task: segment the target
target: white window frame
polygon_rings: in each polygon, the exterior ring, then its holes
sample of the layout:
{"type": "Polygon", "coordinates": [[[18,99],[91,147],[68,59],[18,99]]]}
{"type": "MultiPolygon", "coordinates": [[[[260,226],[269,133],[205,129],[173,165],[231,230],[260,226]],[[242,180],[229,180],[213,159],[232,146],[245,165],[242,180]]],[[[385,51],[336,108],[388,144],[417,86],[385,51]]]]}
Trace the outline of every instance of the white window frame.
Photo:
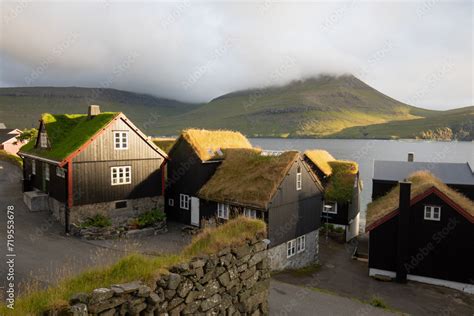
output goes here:
{"type": "Polygon", "coordinates": [[[40,147],[43,148],[47,148],[47,136],[46,131],[45,133],[44,131],[40,133],[40,147]]]}
{"type": "Polygon", "coordinates": [[[292,239],[287,242],[287,258],[293,257],[296,253],[296,239],[292,239]]]}
{"type": "Polygon", "coordinates": [[[217,206],[217,217],[223,219],[229,219],[229,205],[227,204],[222,203],[218,203],[217,206]]]}
{"type": "Polygon", "coordinates": [[[424,208],[424,219],[427,220],[436,221],[440,221],[441,215],[441,206],[433,205],[425,205],[424,208]],[[436,210],[437,212],[437,216],[435,216],[436,210]]]}
{"type": "Polygon", "coordinates": [[[296,169],[296,191],[300,191],[303,187],[303,174],[301,172],[301,167],[299,164],[298,167],[296,169]]]}
{"type": "Polygon", "coordinates": [[[305,251],[305,235],[301,235],[303,236],[299,236],[296,240],[296,243],[297,253],[300,253],[305,251]]]}
{"type": "Polygon", "coordinates": [[[332,205],[330,204],[332,203],[325,203],[323,206],[323,213],[330,214],[337,214],[337,202],[336,202],[332,205]],[[327,211],[325,207],[327,205],[329,205],[333,207],[330,210],[332,211],[327,211]]]}
{"type": "Polygon", "coordinates": [[[45,163],[44,164],[44,169],[43,167],[44,177],[46,181],[50,181],[50,171],[49,164],[45,163]]]}
{"type": "Polygon", "coordinates": [[[113,186],[130,184],[132,181],[131,166],[117,166],[115,167],[111,167],[111,185],[113,186]],[[128,177],[127,175],[128,172],[128,177]]]}
{"type": "Polygon", "coordinates": [[[191,200],[189,195],[184,194],[180,194],[180,208],[182,209],[189,210],[190,208],[190,200],[191,200]]]}
{"type": "Polygon", "coordinates": [[[114,149],[117,150],[126,150],[130,147],[128,146],[129,142],[129,135],[128,131],[115,131],[113,132],[114,140],[114,149]]]}
{"type": "Polygon", "coordinates": [[[168,198],[168,205],[170,206],[174,206],[174,199],[172,198],[168,198]]]}
{"type": "Polygon", "coordinates": [[[58,177],[65,178],[65,169],[60,167],[56,167],[56,176],[58,177]]]}
{"type": "Polygon", "coordinates": [[[252,209],[246,208],[244,208],[244,213],[243,211],[244,216],[248,217],[249,218],[256,219],[257,217],[257,211],[252,209]]]}
{"type": "Polygon", "coordinates": [[[32,175],[36,175],[36,160],[32,160],[31,169],[32,167],[31,171],[32,175]]]}

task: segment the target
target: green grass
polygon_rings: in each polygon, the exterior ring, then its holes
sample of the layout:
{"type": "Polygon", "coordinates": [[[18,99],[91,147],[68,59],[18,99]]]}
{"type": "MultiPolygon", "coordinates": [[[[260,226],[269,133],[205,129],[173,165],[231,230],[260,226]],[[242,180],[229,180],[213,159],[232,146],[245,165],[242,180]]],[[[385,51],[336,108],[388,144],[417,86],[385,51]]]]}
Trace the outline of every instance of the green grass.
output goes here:
{"type": "Polygon", "coordinates": [[[381,298],[374,296],[369,302],[370,305],[379,308],[386,309],[390,309],[390,308],[381,298]]]}
{"type": "Polygon", "coordinates": [[[137,218],[137,223],[140,228],[148,227],[153,225],[166,219],[166,215],[165,214],[162,210],[156,209],[155,210],[149,211],[142,214],[137,218]]]}
{"type": "Polygon", "coordinates": [[[168,154],[171,149],[175,143],[176,141],[176,139],[172,138],[155,138],[153,139],[152,140],[155,145],[156,145],[166,153],[168,154]]]}
{"type": "Polygon", "coordinates": [[[337,160],[333,161],[329,161],[328,163],[331,167],[332,171],[329,181],[328,185],[325,192],[325,199],[329,201],[337,202],[342,203],[351,201],[354,193],[354,184],[358,170],[358,164],[354,162],[350,161],[344,161],[337,160]]]}
{"type": "Polygon", "coordinates": [[[95,214],[97,215],[87,218],[81,225],[82,228],[93,227],[101,227],[99,228],[110,227],[112,224],[111,219],[108,217],[101,214],[95,214]]]}
{"type": "Polygon", "coordinates": [[[11,310],[2,305],[0,307],[0,315],[16,315],[20,316],[37,315],[47,310],[67,305],[70,297],[76,293],[88,293],[97,288],[108,287],[114,284],[140,280],[150,285],[161,274],[168,273],[168,268],[176,264],[186,261],[195,256],[219,252],[222,248],[243,244],[246,239],[251,239],[258,235],[263,236],[267,230],[264,221],[250,219],[242,217],[238,217],[216,228],[208,228],[194,238],[190,245],[179,254],[156,257],[149,257],[137,254],[128,255],[112,265],[90,269],[74,277],[62,280],[56,285],[43,290],[31,288],[26,294],[16,300],[15,309],[11,310]]]}
{"type": "Polygon", "coordinates": [[[23,161],[20,157],[10,154],[7,152],[3,150],[0,150],[0,160],[6,161],[11,163],[21,168],[22,168],[23,165],[23,161]]]}

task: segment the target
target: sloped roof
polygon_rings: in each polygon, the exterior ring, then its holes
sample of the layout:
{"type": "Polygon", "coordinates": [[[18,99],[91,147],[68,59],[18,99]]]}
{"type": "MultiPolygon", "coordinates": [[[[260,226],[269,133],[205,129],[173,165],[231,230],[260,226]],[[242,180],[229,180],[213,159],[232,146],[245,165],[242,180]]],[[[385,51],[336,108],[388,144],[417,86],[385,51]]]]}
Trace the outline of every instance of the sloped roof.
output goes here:
{"type": "Polygon", "coordinates": [[[328,163],[332,169],[332,173],[329,179],[325,192],[325,199],[329,201],[335,201],[341,203],[351,201],[354,193],[354,184],[357,179],[357,175],[359,171],[357,163],[352,161],[340,160],[335,160],[328,163]]]}
{"type": "Polygon", "coordinates": [[[166,153],[170,153],[169,152],[173,146],[175,144],[176,140],[175,138],[154,138],[153,137],[152,142],[166,153]]]}
{"type": "Polygon", "coordinates": [[[443,182],[447,184],[474,185],[474,174],[468,163],[455,163],[433,162],[419,162],[397,161],[384,161],[376,160],[374,163],[374,174],[373,179],[376,180],[401,181],[413,172],[421,170],[428,170],[443,182]]]}
{"type": "Polygon", "coordinates": [[[268,205],[287,173],[293,162],[298,158],[299,154],[297,151],[291,151],[285,152],[277,156],[267,156],[261,155],[261,150],[257,149],[227,149],[224,154],[225,158],[211,179],[202,187],[198,193],[198,197],[208,200],[238,204],[261,209],[267,209],[268,205]]]}
{"type": "Polygon", "coordinates": [[[329,164],[330,161],[334,161],[335,159],[330,153],[325,150],[309,150],[304,152],[305,156],[318,168],[327,176],[330,176],[332,173],[332,169],[330,165],[329,164]]]}
{"type": "Polygon", "coordinates": [[[30,154],[40,157],[57,161],[61,161],[78,149],[100,130],[110,123],[114,118],[120,114],[119,112],[103,112],[88,120],[88,114],[67,114],[55,115],[47,113],[42,115],[41,120],[45,127],[51,147],[50,149],[41,149],[35,147],[35,141],[30,142],[21,148],[20,153],[30,154]]]}
{"type": "Polygon", "coordinates": [[[14,129],[0,129],[0,143],[2,143],[6,141],[16,137],[17,136],[16,133],[9,134],[14,131],[16,130],[14,129]]]}
{"type": "Polygon", "coordinates": [[[187,129],[182,132],[181,137],[187,141],[191,146],[202,161],[207,161],[216,157],[218,150],[233,148],[252,148],[252,146],[246,137],[239,132],[224,130],[216,130],[194,129],[187,129]]]}
{"type": "MultiPolygon", "coordinates": [[[[418,171],[409,175],[407,180],[412,182],[411,189],[411,200],[413,201],[417,197],[434,188],[440,192],[450,200],[464,210],[470,218],[471,221],[474,222],[474,202],[448,186],[428,171],[418,171]]],[[[400,186],[398,185],[384,196],[381,197],[372,202],[367,206],[366,225],[366,230],[370,230],[382,223],[385,217],[392,213],[396,213],[398,209],[400,186]]]]}

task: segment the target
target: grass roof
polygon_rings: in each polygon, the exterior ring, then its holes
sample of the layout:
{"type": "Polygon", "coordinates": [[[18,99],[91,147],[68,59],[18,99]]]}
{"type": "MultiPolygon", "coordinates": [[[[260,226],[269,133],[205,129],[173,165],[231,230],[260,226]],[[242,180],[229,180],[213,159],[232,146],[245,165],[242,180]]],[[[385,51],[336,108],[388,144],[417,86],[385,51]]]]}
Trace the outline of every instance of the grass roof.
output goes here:
{"type": "Polygon", "coordinates": [[[329,161],[328,163],[331,168],[332,172],[327,186],[325,192],[325,200],[333,201],[341,203],[351,201],[354,193],[354,184],[356,180],[359,171],[357,162],[342,160],[336,160],[334,161],[329,161]]]}
{"type": "Polygon", "coordinates": [[[183,131],[181,136],[188,142],[203,161],[209,160],[216,157],[216,152],[218,149],[239,148],[252,148],[252,146],[246,137],[239,132],[224,130],[216,130],[194,129],[188,129],[183,131]]]}
{"type": "Polygon", "coordinates": [[[42,115],[42,120],[45,126],[51,148],[47,149],[35,148],[35,141],[30,142],[21,148],[20,152],[35,155],[54,160],[61,161],[80,147],[102,128],[115,118],[120,113],[114,112],[104,112],[88,120],[87,114],[69,114],[55,115],[47,113],[42,115]]]}
{"type": "Polygon", "coordinates": [[[171,149],[172,148],[176,141],[176,139],[174,138],[156,138],[152,139],[152,142],[166,153],[168,154],[171,149]]]}
{"type": "Polygon", "coordinates": [[[225,159],[212,177],[201,189],[198,194],[202,198],[209,200],[221,202],[240,204],[260,209],[267,209],[269,203],[292,163],[297,159],[299,153],[295,151],[291,151],[285,152],[277,156],[265,156],[261,155],[261,150],[257,149],[227,149],[225,152],[225,159]]]}
{"type": "Polygon", "coordinates": [[[42,315],[44,311],[56,307],[65,306],[73,294],[80,293],[89,293],[97,288],[109,287],[114,284],[124,283],[138,280],[143,281],[152,286],[159,274],[168,273],[168,268],[176,264],[187,261],[193,257],[217,252],[227,247],[238,246],[256,237],[264,237],[266,233],[266,226],[264,221],[242,217],[237,217],[216,228],[207,228],[195,237],[189,246],[178,254],[155,257],[150,257],[137,254],[133,254],[120,259],[116,264],[100,267],[92,268],[76,276],[62,280],[56,285],[44,290],[39,289],[31,290],[21,297],[16,299],[14,311],[0,304],[0,315],[16,315],[20,316],[33,315],[42,315]]]}
{"type": "MultiPolygon", "coordinates": [[[[435,187],[442,192],[472,216],[474,217],[474,202],[445,184],[431,173],[428,171],[418,171],[409,175],[407,180],[412,182],[411,189],[411,199],[423,193],[429,189],[435,187]]],[[[400,187],[398,185],[385,195],[372,202],[367,206],[366,225],[368,227],[386,215],[399,208],[399,197],[400,187]]]]}
{"type": "Polygon", "coordinates": [[[329,164],[330,161],[334,161],[335,159],[330,153],[325,150],[309,150],[304,153],[308,159],[318,167],[326,176],[330,176],[332,173],[332,169],[330,165],[329,164]]]}

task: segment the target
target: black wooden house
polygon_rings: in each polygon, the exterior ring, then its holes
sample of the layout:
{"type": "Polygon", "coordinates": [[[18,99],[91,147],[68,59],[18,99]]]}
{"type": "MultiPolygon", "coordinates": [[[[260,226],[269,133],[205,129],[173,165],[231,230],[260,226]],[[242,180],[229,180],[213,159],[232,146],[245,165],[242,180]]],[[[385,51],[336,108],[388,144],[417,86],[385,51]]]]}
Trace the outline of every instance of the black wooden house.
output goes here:
{"type": "Polygon", "coordinates": [[[107,215],[116,220],[124,220],[130,215],[158,207],[162,202],[164,183],[163,167],[168,157],[122,113],[100,112],[99,106],[90,106],[88,114],[68,114],[62,115],[42,114],[37,139],[22,147],[20,154],[24,162],[24,181],[25,201],[31,210],[49,209],[68,228],[70,223],[76,223],[87,217],[99,214],[107,215]]]}
{"type": "Polygon", "coordinates": [[[470,293],[474,293],[474,201],[468,198],[447,185],[427,171],[417,171],[407,177],[407,181],[401,181],[385,194],[368,205],[366,229],[369,233],[369,276],[382,275],[394,278],[401,282],[412,280],[454,288],[470,293]]]}
{"type": "Polygon", "coordinates": [[[251,144],[241,133],[237,132],[221,130],[212,131],[199,129],[188,129],[183,131],[170,150],[169,155],[170,160],[167,165],[167,177],[165,195],[165,210],[168,218],[183,223],[199,226],[201,217],[199,199],[196,194],[206,182],[212,177],[223,158],[223,150],[230,148],[252,148],[251,144]]]}
{"type": "Polygon", "coordinates": [[[316,261],[318,254],[318,230],[321,224],[322,196],[323,189],[318,179],[310,169],[299,152],[292,151],[283,153],[262,151],[258,149],[228,149],[223,151],[225,158],[215,173],[199,191],[201,217],[224,221],[239,215],[262,219],[267,223],[271,269],[276,270],[301,267],[316,261]]]}
{"type": "Polygon", "coordinates": [[[314,173],[320,179],[324,189],[324,202],[321,214],[323,223],[331,224],[336,227],[344,228],[345,240],[348,241],[355,237],[359,234],[360,210],[360,198],[361,186],[359,176],[358,164],[352,161],[342,160],[336,160],[331,154],[324,150],[309,150],[304,153],[304,159],[314,173]]]}

